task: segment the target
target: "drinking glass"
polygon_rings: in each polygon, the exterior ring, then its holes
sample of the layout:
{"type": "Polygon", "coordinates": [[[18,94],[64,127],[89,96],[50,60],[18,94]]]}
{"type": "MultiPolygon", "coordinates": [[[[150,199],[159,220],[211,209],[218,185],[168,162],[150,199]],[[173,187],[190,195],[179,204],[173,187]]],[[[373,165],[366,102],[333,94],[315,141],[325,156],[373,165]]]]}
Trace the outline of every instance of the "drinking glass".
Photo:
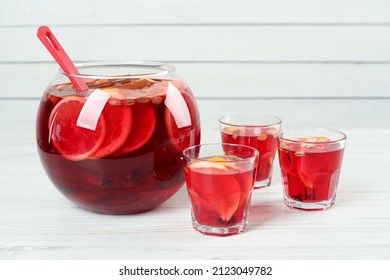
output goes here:
{"type": "Polygon", "coordinates": [[[344,133],[335,130],[319,129],[308,129],[306,130],[283,130],[278,133],[278,152],[284,187],[284,199],[286,206],[294,208],[308,210],[327,209],[335,203],[337,188],[341,169],[346,137],[344,133]]]}
{"type": "Polygon", "coordinates": [[[246,114],[242,115],[228,115],[219,119],[221,138],[223,143],[241,144],[251,146],[259,151],[259,159],[257,175],[254,188],[256,189],[271,185],[274,158],[277,151],[277,143],[276,134],[280,129],[282,122],[278,117],[267,115],[259,115],[246,114]]]}
{"type": "Polygon", "coordinates": [[[194,229],[204,234],[222,236],[240,233],[244,231],[248,223],[248,211],[257,168],[258,156],[258,151],[248,146],[231,144],[204,144],[186,148],[183,152],[185,163],[185,171],[187,188],[191,207],[192,218],[192,222],[194,229]]]}

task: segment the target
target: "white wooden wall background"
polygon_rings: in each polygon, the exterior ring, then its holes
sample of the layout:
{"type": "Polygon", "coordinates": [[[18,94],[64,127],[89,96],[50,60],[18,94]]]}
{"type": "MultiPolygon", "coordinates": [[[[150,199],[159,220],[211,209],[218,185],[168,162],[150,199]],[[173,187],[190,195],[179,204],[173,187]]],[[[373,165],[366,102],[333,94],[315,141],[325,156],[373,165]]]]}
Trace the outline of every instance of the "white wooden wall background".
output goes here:
{"type": "MultiPolygon", "coordinates": [[[[75,62],[98,60],[156,60],[175,64],[179,74],[187,80],[201,103],[220,99],[241,98],[253,99],[252,108],[259,113],[275,113],[288,120],[294,119],[294,115],[284,114],[286,106],[293,106],[317,113],[318,124],[324,127],[340,120],[340,127],[369,125],[366,114],[379,113],[378,122],[370,122],[375,127],[389,126],[389,121],[382,109],[389,105],[390,83],[388,76],[390,68],[390,0],[299,0],[295,1],[275,0],[232,0],[214,1],[144,0],[120,1],[91,0],[51,1],[44,0],[28,1],[16,1],[0,0],[0,99],[38,98],[58,67],[36,38],[36,28],[43,23],[51,27],[75,62]],[[333,118],[329,121],[330,110],[326,102],[333,99],[344,100],[333,108],[333,118]],[[372,100],[381,100],[379,111],[369,105],[372,100]],[[319,108],[312,109],[313,104],[325,104],[319,108]],[[353,116],[354,122],[347,119],[353,116]],[[354,103],[358,106],[347,106],[354,103]]],[[[222,113],[246,110],[238,107],[222,109],[222,113]]],[[[217,119],[208,109],[203,114],[217,119]]],[[[306,125],[302,122],[290,122],[295,126],[306,125]]]]}
{"type": "MultiPolygon", "coordinates": [[[[49,25],[75,62],[98,60],[157,60],[175,64],[179,75],[186,79],[197,97],[202,119],[203,139],[219,141],[217,118],[224,114],[236,112],[249,112],[276,114],[283,119],[285,127],[319,126],[345,129],[351,133],[349,143],[351,150],[346,159],[353,162],[344,170],[351,189],[340,196],[356,198],[340,206],[341,211],[356,212],[363,221],[353,216],[338,229],[340,220],[329,212],[328,222],[335,225],[324,230],[312,229],[320,237],[344,237],[331,240],[333,252],[317,246],[303,223],[293,226],[300,214],[290,214],[269,203],[253,212],[278,213],[279,218],[290,217],[284,220],[262,218],[256,223],[269,225],[262,237],[271,242],[259,252],[249,251],[253,244],[242,243],[247,239],[235,239],[245,250],[233,248],[223,252],[218,250],[224,241],[211,239],[197,243],[209,248],[208,256],[222,258],[234,255],[238,258],[306,258],[311,255],[320,258],[389,258],[389,240],[377,235],[389,230],[389,216],[381,210],[388,209],[389,193],[385,187],[390,178],[383,169],[390,152],[374,152],[367,144],[369,133],[380,134],[372,145],[379,146],[389,140],[390,114],[390,0],[185,0],[71,0],[67,1],[53,0],[0,0],[0,182],[1,192],[0,203],[0,258],[30,258],[46,256],[53,258],[104,258],[102,251],[106,256],[120,258],[149,257],[152,251],[158,259],[173,250],[178,258],[202,257],[202,251],[190,244],[176,249],[169,241],[172,234],[183,229],[181,220],[189,219],[187,212],[175,222],[165,215],[178,205],[184,208],[185,192],[181,193],[159,211],[131,217],[107,217],[78,212],[51,187],[37,159],[34,137],[35,116],[38,103],[44,89],[58,68],[36,37],[38,25],[49,25]],[[273,243],[272,236],[292,228],[298,232],[301,225],[301,237],[313,243],[287,252],[282,246],[289,246],[289,240],[273,243]],[[366,177],[355,179],[355,173],[363,172],[359,159],[360,155],[369,162],[377,179],[372,191],[363,193],[373,199],[369,202],[359,196],[374,179],[366,177]],[[118,233],[116,246],[105,248],[100,238],[111,238],[109,226],[118,233]],[[360,233],[361,239],[349,239],[351,246],[338,250],[349,237],[360,233]],[[173,224],[168,230],[160,229],[160,218],[173,224]],[[135,229],[125,228],[122,222],[133,218],[135,229]],[[130,246],[124,245],[132,236],[141,241],[130,246]],[[370,214],[360,210],[363,205],[372,205],[370,214]],[[30,181],[42,193],[31,193],[30,181]],[[23,235],[26,226],[31,229],[31,236],[23,235]],[[134,254],[123,251],[122,246],[133,249],[134,254]],[[64,226],[57,221],[57,216],[64,217],[64,226]],[[153,219],[156,224],[146,224],[148,218],[153,219]],[[90,234],[86,240],[77,234],[90,234]],[[360,242],[364,244],[361,250],[355,245],[360,242]],[[150,237],[150,244],[140,244],[150,237]],[[161,248],[153,250],[161,240],[161,248]],[[155,239],[156,231],[161,239],[155,239]],[[70,228],[65,234],[63,227],[70,228]]],[[[192,229],[188,226],[178,242],[192,238],[192,229]]],[[[306,221],[316,224],[319,214],[306,214],[306,221]]],[[[280,194],[271,189],[267,191],[271,199],[280,200],[280,194]]]]}
{"type": "Polygon", "coordinates": [[[6,90],[0,93],[2,97],[39,97],[43,87],[56,68],[51,58],[35,36],[36,28],[41,24],[50,25],[75,61],[106,60],[161,60],[176,64],[180,73],[190,81],[199,97],[231,97],[235,96],[258,97],[389,97],[390,79],[385,79],[390,59],[390,2],[386,0],[301,0],[297,1],[273,0],[262,0],[184,1],[175,0],[155,1],[140,0],[124,1],[85,0],[57,1],[38,0],[34,1],[16,1],[0,0],[0,26],[1,42],[0,62],[1,84],[6,90]],[[33,74],[33,85],[20,82],[33,74]]]}

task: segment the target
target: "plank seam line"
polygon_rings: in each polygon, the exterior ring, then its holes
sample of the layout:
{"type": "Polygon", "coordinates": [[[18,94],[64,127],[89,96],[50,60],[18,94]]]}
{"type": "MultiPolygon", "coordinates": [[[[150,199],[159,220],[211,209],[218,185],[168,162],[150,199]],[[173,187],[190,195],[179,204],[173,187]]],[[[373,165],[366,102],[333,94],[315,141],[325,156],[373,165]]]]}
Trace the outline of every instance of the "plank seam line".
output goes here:
{"type": "MultiPolygon", "coordinates": [[[[160,60],[161,62],[179,64],[294,64],[331,64],[390,64],[390,60],[385,60],[381,61],[377,60],[356,60],[352,61],[344,60],[346,61],[340,60],[329,61],[323,60],[298,60],[294,61],[286,60],[272,60],[268,61],[264,60],[232,60],[230,61],[222,60],[165,60],[160,60]]],[[[56,64],[52,61],[33,61],[25,60],[17,61],[3,60],[5,61],[0,61],[0,65],[6,65],[13,64],[17,65],[20,64],[56,64]]],[[[76,63],[81,63],[90,62],[90,60],[75,60],[76,63]]],[[[106,60],[114,62],[117,60],[106,60]]]]}
{"type": "MultiPolygon", "coordinates": [[[[160,22],[162,23],[89,23],[67,24],[51,24],[50,27],[67,27],[71,28],[84,27],[236,27],[258,27],[266,26],[283,27],[287,26],[296,27],[320,26],[331,27],[337,27],[341,26],[350,27],[363,27],[361,26],[374,27],[381,26],[385,27],[390,26],[390,22],[264,22],[260,23],[246,22],[227,22],[205,23],[200,23],[192,22],[187,23],[183,22],[173,23],[166,23],[160,22]]],[[[36,28],[38,24],[1,24],[0,28],[36,28]]]]}

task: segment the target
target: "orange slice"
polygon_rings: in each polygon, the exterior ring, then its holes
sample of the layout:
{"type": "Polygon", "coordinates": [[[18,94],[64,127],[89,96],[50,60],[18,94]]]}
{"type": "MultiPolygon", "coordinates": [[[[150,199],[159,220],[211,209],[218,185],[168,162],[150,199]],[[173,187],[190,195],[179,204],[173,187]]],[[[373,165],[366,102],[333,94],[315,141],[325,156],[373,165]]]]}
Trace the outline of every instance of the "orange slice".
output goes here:
{"type": "Polygon", "coordinates": [[[262,154],[260,157],[258,165],[259,167],[257,174],[257,180],[263,180],[267,179],[268,175],[270,174],[272,170],[272,166],[274,158],[274,152],[267,152],[269,153],[262,154]]]}
{"type": "Polygon", "coordinates": [[[331,139],[321,136],[318,137],[316,136],[312,137],[304,138],[299,138],[299,141],[303,142],[301,145],[301,149],[303,149],[299,152],[303,152],[303,153],[311,150],[315,148],[318,149],[322,149],[325,147],[323,143],[331,142],[331,139]]]}
{"type": "Polygon", "coordinates": [[[119,155],[131,152],[136,150],[140,148],[148,142],[152,136],[154,132],[156,125],[156,117],[154,109],[152,103],[141,103],[137,102],[130,106],[131,108],[133,121],[131,127],[130,131],[123,144],[113,155],[119,155]]]}
{"type": "MultiPolygon", "coordinates": [[[[210,179],[203,179],[209,183],[206,188],[202,183],[196,185],[192,183],[190,184],[193,189],[190,195],[194,196],[193,193],[196,193],[200,204],[215,210],[223,221],[228,222],[236,212],[241,202],[242,191],[241,189],[240,182],[235,178],[231,176],[219,176],[217,175],[234,174],[242,171],[237,169],[235,164],[228,161],[225,157],[219,156],[214,156],[201,161],[195,161],[189,165],[191,172],[195,172],[199,174],[204,174],[204,176],[213,176],[212,182],[210,179]]],[[[202,177],[205,178],[212,178],[210,177],[202,177]]]]}
{"type": "Polygon", "coordinates": [[[124,97],[120,92],[112,90],[103,90],[111,95],[102,112],[102,116],[103,115],[106,122],[106,128],[107,132],[102,143],[99,148],[92,156],[94,158],[102,158],[109,155],[113,153],[121,147],[126,140],[129,134],[132,124],[132,112],[130,106],[126,106],[123,101],[124,97]]]}
{"type": "Polygon", "coordinates": [[[146,86],[150,86],[151,84],[155,83],[155,81],[150,79],[139,79],[137,80],[133,80],[126,83],[115,85],[115,88],[126,89],[140,89],[146,86]]]}
{"type": "Polygon", "coordinates": [[[186,103],[181,105],[186,107],[191,117],[191,125],[178,128],[177,122],[168,107],[166,107],[165,112],[165,119],[167,131],[172,144],[178,151],[182,151],[184,148],[200,143],[200,130],[198,129],[200,125],[200,119],[199,114],[197,110],[197,106],[194,98],[191,94],[185,91],[181,92],[185,102],[186,103]]]}
{"type": "Polygon", "coordinates": [[[212,161],[198,161],[194,162],[189,165],[190,169],[199,169],[198,172],[209,174],[213,174],[214,173],[212,169],[213,168],[219,170],[226,170],[229,168],[224,163],[212,161]]]}
{"type": "Polygon", "coordinates": [[[230,220],[237,210],[240,204],[241,194],[241,189],[235,189],[233,193],[229,196],[218,199],[215,199],[211,201],[211,203],[219,213],[220,217],[223,221],[227,222],[230,220]]]}
{"type": "Polygon", "coordinates": [[[268,137],[269,136],[265,133],[260,134],[257,138],[258,140],[263,141],[267,139],[268,137]]]}
{"type": "Polygon", "coordinates": [[[228,162],[228,161],[225,157],[219,156],[215,156],[213,157],[205,158],[199,161],[192,162],[189,166],[189,168],[193,169],[197,168],[199,172],[209,174],[219,174],[221,170],[222,171],[228,171],[226,170],[231,169],[232,170],[227,173],[237,173],[237,171],[242,171],[232,162],[228,162]]]}
{"type": "MultiPolygon", "coordinates": [[[[201,204],[205,207],[213,209],[216,211],[222,220],[226,222],[230,220],[237,210],[240,204],[241,198],[241,187],[238,181],[230,176],[220,176],[214,180],[206,188],[202,185],[196,185],[192,184],[193,190],[197,195],[201,204]]],[[[215,162],[207,162],[214,164],[213,168],[215,168],[215,162]]],[[[217,173],[221,173],[221,169],[220,171],[217,173]]]]}
{"type": "Polygon", "coordinates": [[[323,136],[318,136],[320,137],[314,136],[314,137],[302,138],[298,138],[298,141],[302,142],[313,143],[318,143],[329,142],[332,140],[328,138],[323,136]]]}
{"type": "Polygon", "coordinates": [[[73,161],[79,161],[87,158],[97,151],[103,142],[105,136],[106,128],[104,117],[100,116],[95,130],[90,130],[76,125],[78,117],[83,106],[85,104],[85,100],[79,97],[67,97],[69,98],[62,99],[53,109],[49,118],[49,140],[63,157],[73,161]]]}
{"type": "Polygon", "coordinates": [[[239,135],[245,135],[245,128],[237,127],[225,127],[223,131],[224,133],[229,134],[231,135],[233,139],[237,139],[239,135]]]}
{"type": "Polygon", "coordinates": [[[225,157],[219,156],[213,156],[215,157],[211,157],[207,159],[208,161],[217,162],[225,162],[227,161],[225,157]]]}

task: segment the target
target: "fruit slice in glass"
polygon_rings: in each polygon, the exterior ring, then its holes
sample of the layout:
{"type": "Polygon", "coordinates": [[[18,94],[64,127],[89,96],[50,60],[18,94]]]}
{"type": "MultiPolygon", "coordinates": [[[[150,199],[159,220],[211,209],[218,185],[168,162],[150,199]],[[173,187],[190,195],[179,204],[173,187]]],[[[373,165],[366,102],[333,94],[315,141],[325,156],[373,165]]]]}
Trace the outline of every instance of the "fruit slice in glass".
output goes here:
{"type": "Polygon", "coordinates": [[[77,119],[85,103],[83,98],[73,96],[71,97],[66,97],[57,104],[52,111],[49,118],[49,136],[54,146],[63,157],[73,161],[79,161],[89,157],[99,149],[104,140],[106,131],[106,123],[102,114],[97,121],[96,129],[92,130],[77,126],[77,119]]]}
{"type": "Polygon", "coordinates": [[[131,107],[132,115],[132,119],[133,119],[130,131],[122,146],[113,154],[116,155],[120,155],[128,153],[136,150],[140,148],[148,142],[152,136],[154,132],[156,125],[156,117],[155,112],[153,108],[153,104],[149,102],[148,103],[144,103],[137,101],[132,102],[138,102],[137,106],[125,105],[131,107]]]}
{"type": "Polygon", "coordinates": [[[279,148],[279,158],[283,179],[285,199],[285,204],[289,207],[307,210],[327,209],[333,205],[335,201],[337,185],[341,167],[343,153],[346,137],[343,133],[337,131],[318,129],[312,130],[284,130],[278,134],[279,148]]]}
{"type": "Polygon", "coordinates": [[[115,152],[118,148],[122,146],[129,134],[132,124],[132,112],[130,107],[124,104],[124,96],[120,92],[111,90],[104,90],[111,95],[102,112],[106,123],[106,130],[110,133],[106,133],[106,134],[102,143],[99,148],[92,156],[94,158],[101,158],[109,155],[115,152]]]}
{"type": "Polygon", "coordinates": [[[221,157],[213,157],[205,161],[198,161],[191,163],[188,167],[194,174],[193,178],[196,178],[197,182],[193,182],[192,191],[196,193],[202,206],[216,211],[221,220],[226,223],[230,220],[236,211],[239,204],[240,204],[241,188],[237,180],[228,175],[231,174],[236,174],[239,172],[232,163],[228,163],[221,157]]]}
{"type": "Polygon", "coordinates": [[[199,142],[200,136],[200,131],[192,129],[192,127],[199,127],[199,114],[195,105],[195,100],[193,96],[184,90],[180,91],[177,86],[170,83],[168,83],[165,115],[166,128],[171,142],[176,149],[181,152],[185,147],[189,147],[195,143],[199,142]]]}

